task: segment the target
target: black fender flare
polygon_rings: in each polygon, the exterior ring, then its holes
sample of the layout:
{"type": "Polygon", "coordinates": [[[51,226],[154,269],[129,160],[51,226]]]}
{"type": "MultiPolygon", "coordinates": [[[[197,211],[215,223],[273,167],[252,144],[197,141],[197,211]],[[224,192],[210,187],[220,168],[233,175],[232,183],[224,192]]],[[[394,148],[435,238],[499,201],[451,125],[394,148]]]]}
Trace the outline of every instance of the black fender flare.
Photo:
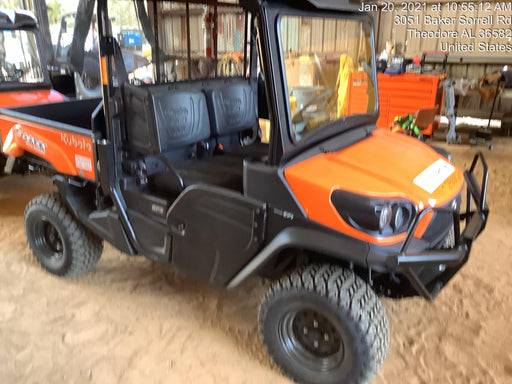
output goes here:
{"type": "Polygon", "coordinates": [[[331,233],[324,230],[314,229],[299,227],[289,227],[284,229],[278,234],[246,265],[230,280],[227,286],[229,288],[234,288],[250,277],[257,273],[260,268],[279,255],[279,253],[288,248],[300,248],[311,251],[317,252],[346,263],[352,263],[367,268],[367,258],[370,248],[366,242],[335,233],[331,233]]]}

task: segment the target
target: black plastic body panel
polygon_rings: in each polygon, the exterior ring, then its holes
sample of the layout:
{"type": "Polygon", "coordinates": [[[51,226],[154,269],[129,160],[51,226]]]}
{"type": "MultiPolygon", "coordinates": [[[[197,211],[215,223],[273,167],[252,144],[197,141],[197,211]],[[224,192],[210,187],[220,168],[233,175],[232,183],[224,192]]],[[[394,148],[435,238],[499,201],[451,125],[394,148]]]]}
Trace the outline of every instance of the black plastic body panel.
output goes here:
{"type": "Polygon", "coordinates": [[[212,283],[225,284],[246,264],[255,256],[264,240],[264,230],[265,210],[263,205],[256,201],[225,189],[206,186],[194,186],[186,189],[171,207],[167,217],[167,221],[173,237],[172,252],[172,265],[181,272],[212,283]]]}
{"type": "Polygon", "coordinates": [[[138,251],[141,254],[154,261],[165,263],[170,262],[170,255],[172,239],[167,225],[160,223],[152,218],[137,211],[128,209],[128,216],[132,224],[134,230],[137,236],[139,248],[138,251]]]}
{"type": "Polygon", "coordinates": [[[244,163],[244,194],[249,197],[261,201],[263,201],[271,205],[294,214],[304,216],[302,210],[294,198],[292,193],[288,188],[285,182],[280,175],[280,171],[278,167],[270,166],[260,162],[251,162],[246,160],[244,163]]]}
{"type": "Polygon", "coordinates": [[[102,211],[96,211],[92,212],[84,223],[88,227],[118,249],[123,252],[132,255],[136,254],[133,249],[121,224],[119,215],[111,210],[104,210],[102,211]]]}
{"type": "Polygon", "coordinates": [[[133,183],[133,185],[124,186],[123,193],[127,206],[129,219],[132,224],[138,240],[139,247],[138,252],[151,260],[164,263],[169,263],[171,250],[172,237],[169,230],[166,219],[167,214],[170,204],[167,200],[151,194],[145,189],[133,183]]]}
{"type": "Polygon", "coordinates": [[[99,176],[98,179],[102,191],[105,196],[108,196],[110,192],[110,180],[114,176],[110,174],[113,173],[113,166],[114,160],[113,147],[112,143],[103,140],[95,143],[96,152],[96,156],[100,169],[96,171],[99,176]]]}
{"type": "Polygon", "coordinates": [[[136,185],[133,185],[127,188],[124,188],[123,193],[128,209],[136,211],[149,217],[154,221],[164,224],[166,224],[166,218],[168,210],[170,206],[170,201],[152,194],[147,190],[136,185]]]}
{"type": "Polygon", "coordinates": [[[118,249],[128,254],[134,254],[134,251],[129,242],[118,215],[109,209],[98,211],[95,202],[95,195],[96,185],[86,182],[74,180],[60,175],[53,176],[53,181],[60,193],[66,201],[68,206],[78,220],[89,229],[99,236],[106,240],[118,249]]]}

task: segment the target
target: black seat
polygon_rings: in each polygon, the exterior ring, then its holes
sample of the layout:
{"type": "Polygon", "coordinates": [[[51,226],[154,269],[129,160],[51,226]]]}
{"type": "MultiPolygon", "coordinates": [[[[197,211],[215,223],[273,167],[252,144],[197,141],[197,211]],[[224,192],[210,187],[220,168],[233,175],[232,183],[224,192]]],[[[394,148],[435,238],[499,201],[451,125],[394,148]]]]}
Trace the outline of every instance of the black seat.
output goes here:
{"type": "Polygon", "coordinates": [[[206,101],[205,94],[199,91],[193,92],[178,91],[160,87],[137,87],[126,85],[124,93],[127,112],[126,135],[131,147],[141,154],[160,159],[165,166],[148,175],[148,182],[150,190],[156,194],[177,195],[188,186],[200,183],[210,184],[237,190],[242,190],[243,178],[243,168],[242,162],[234,163],[228,168],[212,157],[207,157],[200,159],[196,157],[197,144],[206,140],[211,136],[210,121],[206,101]]]}
{"type": "Polygon", "coordinates": [[[207,91],[207,97],[212,133],[218,144],[218,148],[222,148],[222,152],[227,155],[246,158],[260,159],[268,155],[268,144],[257,142],[247,146],[243,146],[240,141],[242,132],[249,130],[253,130],[258,123],[256,111],[255,96],[253,90],[247,80],[243,79],[230,79],[222,83],[216,85],[216,87],[207,91]]]}

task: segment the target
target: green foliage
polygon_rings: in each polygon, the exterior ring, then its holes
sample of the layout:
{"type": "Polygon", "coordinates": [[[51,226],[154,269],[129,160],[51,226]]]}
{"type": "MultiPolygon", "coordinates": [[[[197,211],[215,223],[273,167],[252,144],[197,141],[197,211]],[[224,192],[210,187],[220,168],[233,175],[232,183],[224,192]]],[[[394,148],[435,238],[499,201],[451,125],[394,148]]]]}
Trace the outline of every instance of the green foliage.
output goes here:
{"type": "Polygon", "coordinates": [[[49,23],[52,24],[57,24],[60,19],[62,15],[62,6],[60,2],[61,1],[55,0],[52,2],[47,4],[49,23]]]}
{"type": "Polygon", "coordinates": [[[15,9],[22,9],[22,1],[20,0],[0,0],[0,8],[15,9]]]}
{"type": "Polygon", "coordinates": [[[123,28],[132,27],[137,27],[138,25],[137,17],[134,6],[132,1],[122,0],[124,1],[117,1],[109,3],[109,16],[112,21],[112,25],[123,28]]]}

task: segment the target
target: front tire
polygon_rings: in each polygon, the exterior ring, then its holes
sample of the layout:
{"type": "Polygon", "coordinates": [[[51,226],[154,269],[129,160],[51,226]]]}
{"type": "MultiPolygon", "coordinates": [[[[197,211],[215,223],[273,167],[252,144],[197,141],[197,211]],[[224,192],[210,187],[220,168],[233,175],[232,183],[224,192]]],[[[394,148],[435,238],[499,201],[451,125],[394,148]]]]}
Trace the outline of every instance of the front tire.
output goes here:
{"type": "Polygon", "coordinates": [[[376,375],[386,357],[389,345],[389,324],[384,309],[371,287],[351,271],[331,265],[312,265],[290,274],[274,284],[265,297],[261,305],[259,315],[259,327],[263,342],[277,366],[287,375],[299,383],[333,384],[366,383],[376,375]]]}
{"type": "Polygon", "coordinates": [[[26,236],[30,247],[34,255],[43,268],[55,275],[65,277],[72,277],[83,273],[93,268],[100,258],[103,247],[102,240],[83,226],[71,213],[59,193],[40,195],[28,203],[24,216],[26,236]]]}

